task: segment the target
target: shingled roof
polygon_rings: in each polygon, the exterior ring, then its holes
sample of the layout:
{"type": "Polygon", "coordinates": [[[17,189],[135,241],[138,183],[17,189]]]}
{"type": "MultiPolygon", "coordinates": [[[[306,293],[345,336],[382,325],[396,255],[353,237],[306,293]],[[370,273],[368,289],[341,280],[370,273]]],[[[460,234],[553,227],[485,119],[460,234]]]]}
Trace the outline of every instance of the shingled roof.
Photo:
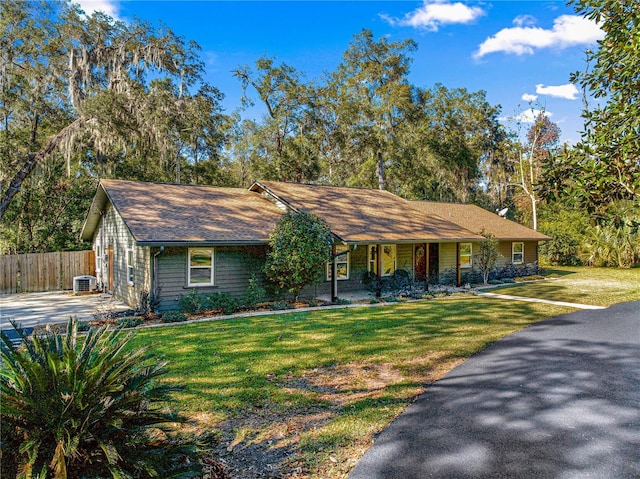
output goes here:
{"type": "Polygon", "coordinates": [[[550,240],[551,238],[534,230],[512,221],[497,215],[476,205],[438,202],[420,201],[411,201],[414,207],[421,210],[426,213],[435,214],[447,220],[467,228],[479,234],[483,229],[488,232],[494,234],[497,239],[505,241],[519,241],[532,240],[539,241],[550,240]]]}
{"type": "Polygon", "coordinates": [[[333,234],[343,241],[349,243],[393,242],[468,241],[483,239],[480,235],[435,214],[424,211],[416,207],[412,203],[386,191],[358,188],[312,185],[307,184],[261,181],[254,183],[250,189],[270,196],[273,200],[294,210],[312,213],[324,219],[328,224],[333,234]]]}
{"type": "Polygon", "coordinates": [[[139,245],[200,243],[205,244],[259,244],[268,242],[268,236],[283,213],[276,205],[256,193],[244,189],[113,180],[101,180],[82,232],[83,240],[91,239],[108,199],[118,212],[139,245]]]}

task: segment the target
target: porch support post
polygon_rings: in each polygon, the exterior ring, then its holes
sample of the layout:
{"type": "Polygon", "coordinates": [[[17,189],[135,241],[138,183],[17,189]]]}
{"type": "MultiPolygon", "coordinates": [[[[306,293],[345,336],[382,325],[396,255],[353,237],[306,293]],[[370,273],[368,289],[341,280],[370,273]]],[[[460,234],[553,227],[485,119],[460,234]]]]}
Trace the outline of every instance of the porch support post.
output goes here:
{"type": "Polygon", "coordinates": [[[382,249],[382,245],[377,243],[376,248],[376,257],[377,281],[379,286],[376,290],[376,297],[381,297],[382,273],[383,266],[382,249]]]}
{"type": "Polygon", "coordinates": [[[460,287],[461,283],[461,277],[460,256],[460,244],[458,241],[456,244],[456,286],[460,287]]]}
{"type": "Polygon", "coordinates": [[[429,253],[430,247],[429,243],[425,243],[424,245],[425,249],[425,290],[429,292],[429,270],[430,258],[429,253]]]}
{"type": "Polygon", "coordinates": [[[332,250],[331,259],[332,257],[331,266],[331,302],[335,303],[338,297],[337,294],[337,270],[336,261],[337,247],[334,242],[332,245],[332,250]]]}

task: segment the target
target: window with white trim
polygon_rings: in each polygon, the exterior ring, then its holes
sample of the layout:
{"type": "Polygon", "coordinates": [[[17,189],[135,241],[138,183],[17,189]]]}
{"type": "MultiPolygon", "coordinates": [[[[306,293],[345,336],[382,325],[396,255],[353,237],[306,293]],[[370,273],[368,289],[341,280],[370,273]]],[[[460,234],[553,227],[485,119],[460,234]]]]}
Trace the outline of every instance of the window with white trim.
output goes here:
{"type": "Polygon", "coordinates": [[[134,253],[133,249],[127,249],[126,255],[127,269],[127,282],[130,286],[134,284],[134,253]]]}
{"type": "Polygon", "coordinates": [[[472,243],[460,243],[459,250],[459,254],[460,268],[472,268],[472,243]]]}
{"type": "MultiPolygon", "coordinates": [[[[336,253],[339,255],[334,259],[336,266],[336,274],[337,280],[349,280],[349,269],[350,259],[349,246],[343,245],[336,245],[336,253]]],[[[332,263],[327,261],[326,270],[326,278],[328,282],[332,279],[332,263]]]]}
{"type": "Polygon", "coordinates": [[[96,273],[100,273],[102,268],[102,263],[101,248],[100,244],[96,244],[95,247],[95,261],[96,273]]]}
{"type": "MultiPolygon", "coordinates": [[[[394,274],[397,267],[397,253],[395,244],[381,245],[382,255],[382,272],[381,276],[389,276],[394,274]]],[[[368,267],[370,272],[377,274],[377,268],[378,264],[377,255],[377,245],[369,245],[368,250],[368,267]]]]}
{"type": "Polygon", "coordinates": [[[524,264],[524,242],[512,242],[512,264],[524,264]]]}
{"type": "Polygon", "coordinates": [[[198,248],[190,248],[188,251],[188,279],[187,284],[194,287],[203,286],[210,286],[214,285],[214,249],[198,248]]]}

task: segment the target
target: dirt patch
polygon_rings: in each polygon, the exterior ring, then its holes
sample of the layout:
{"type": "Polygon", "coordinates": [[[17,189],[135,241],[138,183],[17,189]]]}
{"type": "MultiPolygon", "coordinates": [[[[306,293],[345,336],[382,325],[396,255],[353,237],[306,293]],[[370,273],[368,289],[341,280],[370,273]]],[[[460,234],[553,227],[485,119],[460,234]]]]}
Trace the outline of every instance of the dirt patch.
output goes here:
{"type": "MultiPolygon", "coordinates": [[[[374,432],[359,438],[345,449],[326,456],[325,464],[316,465],[312,472],[303,457],[300,445],[303,437],[321,429],[341,414],[343,409],[361,400],[379,398],[388,392],[387,387],[405,381],[419,381],[425,384],[435,381],[461,361],[456,359],[447,359],[435,352],[427,357],[414,360],[400,369],[389,363],[354,363],[309,369],[302,376],[284,378],[282,387],[292,393],[308,395],[314,399],[314,407],[291,409],[274,405],[248,411],[241,416],[214,423],[204,415],[194,419],[201,422],[201,427],[213,428],[220,432],[220,442],[213,452],[217,467],[223,467],[223,476],[207,476],[211,479],[231,477],[235,479],[296,479],[328,477],[345,477],[372,443],[374,432]]],[[[416,395],[422,392],[425,388],[416,388],[416,395]]]]}

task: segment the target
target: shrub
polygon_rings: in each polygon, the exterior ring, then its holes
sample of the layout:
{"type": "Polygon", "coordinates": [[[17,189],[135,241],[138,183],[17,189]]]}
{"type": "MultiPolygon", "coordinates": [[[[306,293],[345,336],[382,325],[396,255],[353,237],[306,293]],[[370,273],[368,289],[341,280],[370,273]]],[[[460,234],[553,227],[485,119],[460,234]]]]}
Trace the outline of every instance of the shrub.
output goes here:
{"type": "Polygon", "coordinates": [[[266,291],[258,282],[255,272],[250,279],[244,298],[244,305],[249,308],[255,308],[257,304],[264,302],[266,298],[266,291]]]}
{"type": "Polygon", "coordinates": [[[25,346],[16,348],[5,334],[1,334],[1,357],[3,370],[0,379],[2,430],[0,474],[4,477],[79,478],[187,476],[189,470],[195,473],[199,466],[195,453],[188,443],[172,440],[169,429],[170,424],[183,419],[166,410],[166,404],[175,388],[155,381],[166,371],[166,363],[154,360],[147,348],[126,348],[132,335],[102,328],[91,330],[83,341],[77,341],[78,321],[73,317],[69,322],[65,334],[47,333],[29,338],[18,329],[25,346]]]}
{"type": "Polygon", "coordinates": [[[324,220],[314,215],[303,212],[291,212],[282,216],[269,237],[269,246],[264,271],[267,279],[281,289],[293,294],[296,301],[300,291],[304,286],[320,281],[324,276],[325,265],[330,259],[331,248],[330,243],[331,234],[328,226],[324,220]]]}
{"type": "Polygon", "coordinates": [[[273,303],[270,307],[270,309],[276,311],[293,309],[295,308],[291,303],[284,301],[286,302],[277,302],[273,303]]]}
{"type": "Polygon", "coordinates": [[[85,332],[90,330],[92,327],[90,323],[86,321],[78,321],[77,324],[77,330],[81,332],[85,332]]]}
{"type": "Polygon", "coordinates": [[[207,297],[203,295],[197,294],[195,290],[191,290],[189,294],[181,296],[179,300],[179,307],[180,311],[191,314],[197,314],[209,308],[209,302],[207,297]]]}
{"type": "Polygon", "coordinates": [[[115,323],[116,326],[122,328],[133,328],[143,323],[144,323],[144,318],[137,316],[126,316],[117,320],[115,323]]]}
{"type": "Polygon", "coordinates": [[[216,292],[208,296],[208,303],[210,308],[216,310],[221,310],[225,314],[233,314],[237,310],[238,306],[237,301],[228,294],[220,292],[216,292]]]}
{"type": "Polygon", "coordinates": [[[187,316],[181,311],[168,311],[162,315],[161,320],[163,323],[167,323],[182,322],[187,321],[187,316]]]}
{"type": "Polygon", "coordinates": [[[341,298],[337,297],[335,303],[333,304],[340,305],[348,305],[353,303],[349,300],[344,298],[341,298]]]}

